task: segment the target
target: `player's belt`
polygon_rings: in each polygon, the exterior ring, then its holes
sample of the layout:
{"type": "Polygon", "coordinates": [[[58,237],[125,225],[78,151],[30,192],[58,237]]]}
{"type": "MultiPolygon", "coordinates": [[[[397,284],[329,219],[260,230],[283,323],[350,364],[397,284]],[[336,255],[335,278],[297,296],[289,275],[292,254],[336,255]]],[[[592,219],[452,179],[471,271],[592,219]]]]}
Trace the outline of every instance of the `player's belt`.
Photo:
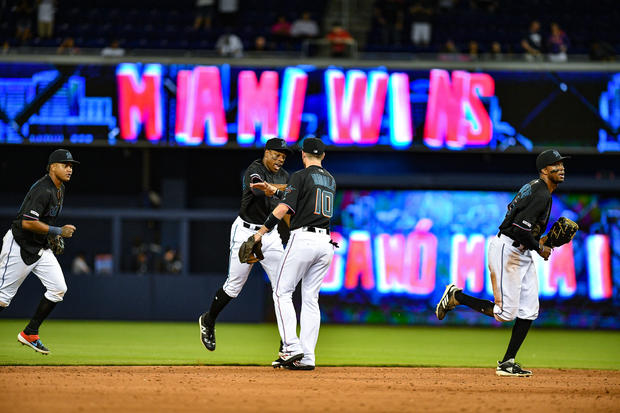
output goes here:
{"type": "Polygon", "coordinates": [[[518,242],[513,239],[505,234],[504,234],[500,232],[497,235],[498,238],[502,238],[500,237],[502,236],[506,237],[509,241],[512,241],[512,246],[519,249],[524,250],[525,248],[525,246],[518,242]]]}
{"type": "Polygon", "coordinates": [[[317,233],[325,234],[329,235],[330,234],[330,230],[325,228],[311,227],[301,227],[302,231],[317,233]]]}
{"type": "Polygon", "coordinates": [[[261,227],[263,225],[256,225],[248,223],[244,221],[242,223],[244,227],[253,230],[258,231],[261,227]]]}

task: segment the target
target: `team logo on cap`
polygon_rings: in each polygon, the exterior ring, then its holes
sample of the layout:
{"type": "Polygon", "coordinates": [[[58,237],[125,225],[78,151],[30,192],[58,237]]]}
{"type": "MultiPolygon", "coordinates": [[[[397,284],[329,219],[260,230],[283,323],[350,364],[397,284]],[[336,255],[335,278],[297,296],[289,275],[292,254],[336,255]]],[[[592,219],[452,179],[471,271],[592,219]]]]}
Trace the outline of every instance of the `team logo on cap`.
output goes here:
{"type": "Polygon", "coordinates": [[[561,156],[557,150],[553,150],[553,152],[552,152],[555,157],[561,157],[561,156]]]}

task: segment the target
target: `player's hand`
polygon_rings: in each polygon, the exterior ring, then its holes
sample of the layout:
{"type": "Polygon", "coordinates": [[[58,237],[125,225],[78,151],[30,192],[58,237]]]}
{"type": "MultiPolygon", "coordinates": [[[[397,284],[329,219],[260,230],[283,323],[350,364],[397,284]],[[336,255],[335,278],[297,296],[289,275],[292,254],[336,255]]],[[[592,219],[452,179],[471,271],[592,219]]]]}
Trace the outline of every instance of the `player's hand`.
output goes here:
{"type": "Polygon", "coordinates": [[[76,227],[72,225],[64,225],[61,229],[61,236],[64,238],[71,238],[76,230],[76,227]]]}
{"type": "Polygon", "coordinates": [[[261,234],[258,232],[254,234],[254,240],[257,242],[262,239],[262,234],[261,234]]]}
{"type": "Polygon", "coordinates": [[[541,243],[539,245],[538,254],[546,260],[548,260],[549,257],[553,249],[541,243]]]}

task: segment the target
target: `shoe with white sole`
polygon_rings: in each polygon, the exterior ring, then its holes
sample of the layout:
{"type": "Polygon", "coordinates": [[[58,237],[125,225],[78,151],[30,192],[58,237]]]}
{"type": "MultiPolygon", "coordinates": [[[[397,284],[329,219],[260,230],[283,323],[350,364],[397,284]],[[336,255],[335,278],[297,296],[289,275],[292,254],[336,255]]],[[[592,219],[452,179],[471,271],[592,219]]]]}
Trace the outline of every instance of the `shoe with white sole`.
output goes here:
{"type": "Polygon", "coordinates": [[[49,349],[42,343],[38,335],[26,335],[23,331],[18,334],[17,338],[19,342],[23,345],[29,346],[36,351],[42,354],[47,355],[50,353],[49,349]]]}
{"type": "Polygon", "coordinates": [[[533,375],[532,371],[526,370],[521,367],[514,359],[510,359],[504,362],[499,362],[498,360],[498,365],[496,369],[496,375],[500,376],[513,377],[529,377],[533,375]]]}
{"type": "Polygon", "coordinates": [[[442,321],[446,314],[446,313],[454,309],[458,303],[453,295],[457,292],[462,290],[458,288],[453,284],[449,284],[446,288],[441,298],[436,307],[436,311],[435,312],[438,319],[442,321]]]}

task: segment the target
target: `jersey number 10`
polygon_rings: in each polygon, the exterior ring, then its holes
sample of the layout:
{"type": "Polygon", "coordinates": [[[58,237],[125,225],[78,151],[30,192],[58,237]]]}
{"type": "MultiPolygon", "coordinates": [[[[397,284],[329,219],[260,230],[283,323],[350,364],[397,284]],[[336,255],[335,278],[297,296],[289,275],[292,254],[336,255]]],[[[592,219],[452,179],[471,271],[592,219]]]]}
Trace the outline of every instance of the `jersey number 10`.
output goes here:
{"type": "Polygon", "coordinates": [[[317,188],[316,191],[315,205],[314,214],[319,215],[323,215],[324,217],[331,218],[333,215],[333,201],[334,195],[332,192],[324,190],[317,188]]]}

